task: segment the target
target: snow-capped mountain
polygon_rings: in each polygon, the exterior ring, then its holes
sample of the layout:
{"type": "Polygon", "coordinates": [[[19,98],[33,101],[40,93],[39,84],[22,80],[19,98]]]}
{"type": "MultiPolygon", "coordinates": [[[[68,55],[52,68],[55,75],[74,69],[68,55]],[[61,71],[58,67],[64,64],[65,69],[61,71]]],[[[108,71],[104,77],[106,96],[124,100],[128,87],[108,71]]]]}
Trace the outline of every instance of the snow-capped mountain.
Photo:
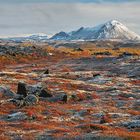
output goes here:
{"type": "Polygon", "coordinates": [[[49,39],[54,40],[64,40],[70,37],[69,34],[66,33],[62,31],[56,34],[52,37],[49,39]]]}
{"type": "Polygon", "coordinates": [[[61,40],[140,40],[140,36],[130,30],[125,26],[121,23],[115,20],[112,20],[108,22],[104,24],[103,24],[93,27],[88,27],[86,28],[82,27],[79,29],[75,31],[69,32],[71,33],[68,33],[67,37],[61,38],[61,40]]]}
{"type": "Polygon", "coordinates": [[[26,38],[33,40],[44,40],[48,39],[48,36],[45,34],[34,34],[26,38]]]}
{"type": "Polygon", "coordinates": [[[7,40],[9,40],[17,42],[26,41],[41,41],[49,39],[48,38],[48,36],[47,35],[42,33],[39,33],[37,34],[24,35],[13,37],[9,37],[4,39],[7,40]]]}
{"type": "Polygon", "coordinates": [[[44,41],[49,41],[53,40],[54,41],[58,40],[71,41],[79,41],[96,40],[109,40],[132,41],[140,41],[140,36],[132,31],[128,29],[128,28],[118,21],[114,20],[110,20],[112,21],[109,21],[104,24],[99,25],[94,27],[82,27],[77,30],[73,31],[72,31],[68,33],[62,31],[49,38],[46,34],[42,33],[26,35],[19,36],[13,37],[4,38],[5,40],[17,42],[30,41],[41,41],[46,42],[44,41]]]}

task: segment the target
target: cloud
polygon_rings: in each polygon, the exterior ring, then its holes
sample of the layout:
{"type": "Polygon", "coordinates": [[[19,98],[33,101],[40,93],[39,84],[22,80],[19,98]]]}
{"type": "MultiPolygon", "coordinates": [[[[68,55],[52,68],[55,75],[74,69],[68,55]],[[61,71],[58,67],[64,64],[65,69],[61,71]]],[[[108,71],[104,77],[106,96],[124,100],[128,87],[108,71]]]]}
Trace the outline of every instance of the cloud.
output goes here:
{"type": "Polygon", "coordinates": [[[27,3],[43,3],[41,2],[45,3],[49,2],[50,3],[111,3],[109,2],[114,3],[125,3],[123,2],[127,3],[130,2],[128,3],[133,2],[140,2],[139,0],[0,0],[0,4],[1,3],[16,4],[14,3],[18,4],[27,3]]]}
{"type": "Polygon", "coordinates": [[[126,25],[131,29],[140,34],[140,27],[139,25],[140,21],[139,17],[140,9],[140,3],[134,2],[136,3],[58,3],[60,4],[54,3],[45,3],[39,2],[41,3],[28,3],[16,4],[18,3],[12,4],[0,4],[0,35],[14,35],[19,34],[34,33],[43,32],[49,34],[53,34],[62,30],[67,31],[75,30],[76,29],[81,27],[82,26],[94,26],[98,24],[100,24],[112,19],[116,19],[120,21],[126,25]]]}

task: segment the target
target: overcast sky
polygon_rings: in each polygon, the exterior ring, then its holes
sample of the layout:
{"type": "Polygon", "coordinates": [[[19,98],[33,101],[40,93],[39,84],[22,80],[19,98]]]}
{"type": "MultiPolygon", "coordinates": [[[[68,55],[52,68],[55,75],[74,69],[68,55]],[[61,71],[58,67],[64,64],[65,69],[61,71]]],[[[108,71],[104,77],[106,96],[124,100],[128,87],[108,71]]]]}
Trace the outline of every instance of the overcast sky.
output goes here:
{"type": "Polygon", "coordinates": [[[83,26],[94,26],[106,22],[110,20],[115,19],[123,23],[129,28],[139,34],[140,34],[140,0],[0,0],[0,36],[12,36],[25,34],[40,33],[45,33],[50,35],[60,31],[69,31],[77,29],[83,26]]]}

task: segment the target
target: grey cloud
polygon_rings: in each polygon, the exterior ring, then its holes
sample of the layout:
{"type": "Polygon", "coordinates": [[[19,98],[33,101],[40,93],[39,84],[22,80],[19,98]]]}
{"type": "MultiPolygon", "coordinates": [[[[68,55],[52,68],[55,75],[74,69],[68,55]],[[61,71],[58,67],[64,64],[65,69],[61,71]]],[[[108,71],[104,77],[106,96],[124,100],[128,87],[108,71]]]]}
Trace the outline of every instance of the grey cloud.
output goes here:
{"type": "Polygon", "coordinates": [[[0,0],[0,3],[8,3],[12,4],[19,3],[17,4],[26,3],[40,3],[40,2],[44,3],[48,2],[53,3],[103,3],[104,1],[104,3],[108,2],[117,3],[124,3],[128,2],[126,3],[131,2],[140,2],[139,0],[0,0]]]}

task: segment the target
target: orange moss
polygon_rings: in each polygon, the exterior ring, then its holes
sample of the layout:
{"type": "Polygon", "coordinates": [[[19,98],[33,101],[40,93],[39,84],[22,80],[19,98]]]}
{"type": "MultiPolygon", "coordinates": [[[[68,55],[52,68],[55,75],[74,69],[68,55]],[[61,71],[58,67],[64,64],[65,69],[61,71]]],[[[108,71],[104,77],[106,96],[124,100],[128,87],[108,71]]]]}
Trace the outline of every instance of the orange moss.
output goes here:
{"type": "Polygon", "coordinates": [[[1,104],[0,107],[0,115],[5,115],[10,113],[12,109],[13,110],[17,107],[15,105],[8,103],[4,103],[6,104],[1,104]]]}
{"type": "Polygon", "coordinates": [[[135,140],[139,140],[140,138],[140,132],[129,132],[125,129],[121,128],[112,128],[106,131],[102,131],[104,132],[102,134],[106,136],[116,136],[126,138],[130,139],[128,138],[135,140]]]}
{"type": "Polygon", "coordinates": [[[43,130],[47,128],[47,125],[43,124],[41,124],[38,122],[32,122],[34,123],[30,122],[23,122],[22,121],[21,126],[24,130],[43,130]]]}
{"type": "Polygon", "coordinates": [[[78,100],[83,101],[81,100],[86,100],[87,96],[86,98],[86,94],[82,93],[77,93],[77,96],[78,100]]]}
{"type": "Polygon", "coordinates": [[[1,135],[0,136],[0,140],[11,140],[11,138],[7,136],[1,135]]]}
{"type": "Polygon", "coordinates": [[[100,99],[101,97],[95,93],[94,93],[90,95],[93,97],[91,98],[96,99],[100,99]]]}
{"type": "Polygon", "coordinates": [[[134,85],[140,85],[140,80],[132,80],[130,83],[134,85]]]}
{"type": "Polygon", "coordinates": [[[90,132],[94,130],[103,130],[101,131],[105,130],[103,131],[108,130],[111,128],[108,126],[97,124],[84,124],[79,126],[78,127],[78,128],[87,132],[90,132]]]}
{"type": "Polygon", "coordinates": [[[22,111],[23,111],[30,115],[38,113],[41,113],[46,110],[46,107],[39,103],[38,105],[34,106],[29,106],[22,109],[22,111]]]}
{"type": "Polygon", "coordinates": [[[62,69],[61,72],[71,72],[71,69],[68,67],[65,66],[60,69],[62,69]]]}
{"type": "Polygon", "coordinates": [[[128,113],[132,115],[140,115],[140,111],[132,110],[128,110],[128,113]]]}

